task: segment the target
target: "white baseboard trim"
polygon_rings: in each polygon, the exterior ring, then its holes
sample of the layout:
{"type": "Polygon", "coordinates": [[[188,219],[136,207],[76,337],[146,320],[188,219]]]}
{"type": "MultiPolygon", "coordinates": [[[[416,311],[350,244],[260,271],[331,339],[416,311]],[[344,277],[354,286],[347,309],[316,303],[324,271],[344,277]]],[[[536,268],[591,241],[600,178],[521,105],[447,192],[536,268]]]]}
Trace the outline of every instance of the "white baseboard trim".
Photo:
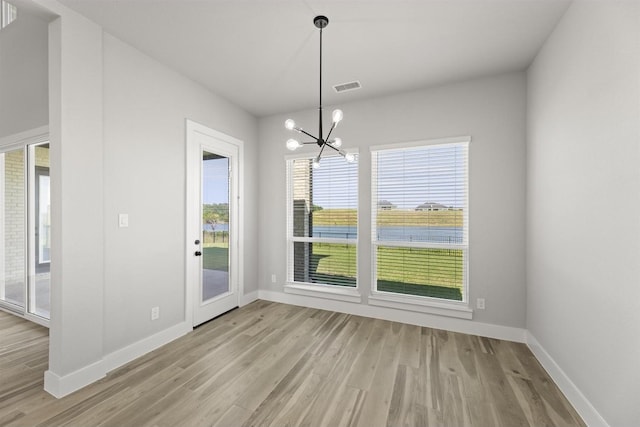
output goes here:
{"type": "Polygon", "coordinates": [[[239,300],[240,307],[242,307],[258,299],[258,292],[257,290],[247,294],[241,295],[240,302],[239,300]]]}
{"type": "Polygon", "coordinates": [[[281,292],[265,290],[259,290],[258,295],[260,299],[276,302],[327,310],[373,318],[399,322],[469,334],[524,343],[526,338],[526,329],[475,322],[463,319],[448,317],[384,307],[318,298],[281,292]]]}
{"type": "Polygon", "coordinates": [[[130,345],[107,355],[102,359],[62,377],[49,370],[46,371],[44,377],[44,390],[57,398],[61,398],[78,390],[104,377],[109,372],[188,333],[193,329],[187,322],[183,322],[130,345]]]}
{"type": "Polygon", "coordinates": [[[186,321],[181,323],[136,342],[123,348],[106,355],[103,360],[105,372],[109,372],[134,360],[192,331],[193,327],[186,321]]]}
{"type": "Polygon", "coordinates": [[[541,364],[582,418],[585,423],[590,427],[611,427],[593,406],[590,402],[545,349],[529,331],[526,332],[526,344],[541,364]]]}
{"type": "Polygon", "coordinates": [[[61,398],[94,382],[104,377],[107,374],[101,359],[100,360],[62,377],[49,370],[45,371],[44,378],[44,390],[57,398],[61,398]]]}

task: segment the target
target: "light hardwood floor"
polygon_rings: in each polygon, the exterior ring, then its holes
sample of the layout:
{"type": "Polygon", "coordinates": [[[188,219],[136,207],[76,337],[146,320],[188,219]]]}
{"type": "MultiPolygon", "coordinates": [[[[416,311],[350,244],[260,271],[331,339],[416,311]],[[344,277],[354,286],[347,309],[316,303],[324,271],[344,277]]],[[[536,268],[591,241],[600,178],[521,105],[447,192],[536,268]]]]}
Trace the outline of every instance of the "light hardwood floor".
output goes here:
{"type": "Polygon", "coordinates": [[[43,373],[47,366],[48,341],[46,329],[0,312],[0,425],[35,426],[361,426],[584,426],[582,421],[525,345],[433,329],[263,301],[257,301],[204,325],[187,335],[112,372],[104,379],[58,401],[43,391],[43,373]]]}

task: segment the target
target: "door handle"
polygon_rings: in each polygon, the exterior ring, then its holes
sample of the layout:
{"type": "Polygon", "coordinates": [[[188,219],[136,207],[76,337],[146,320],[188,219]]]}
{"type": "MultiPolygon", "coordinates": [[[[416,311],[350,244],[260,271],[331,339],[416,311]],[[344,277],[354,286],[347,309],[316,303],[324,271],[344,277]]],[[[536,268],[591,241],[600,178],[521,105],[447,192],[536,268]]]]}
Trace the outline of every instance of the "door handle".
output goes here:
{"type": "Polygon", "coordinates": [[[202,252],[200,251],[196,251],[194,255],[197,256],[202,256],[202,252]]]}

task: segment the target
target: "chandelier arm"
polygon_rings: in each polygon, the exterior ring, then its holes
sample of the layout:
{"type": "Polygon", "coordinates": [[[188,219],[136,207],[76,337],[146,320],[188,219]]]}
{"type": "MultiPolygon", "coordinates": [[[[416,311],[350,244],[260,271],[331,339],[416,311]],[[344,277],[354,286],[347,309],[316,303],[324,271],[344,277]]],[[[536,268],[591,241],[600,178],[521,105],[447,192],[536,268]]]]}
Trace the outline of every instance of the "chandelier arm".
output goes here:
{"type": "Polygon", "coordinates": [[[314,144],[312,145],[317,145],[317,141],[309,141],[307,142],[302,142],[301,144],[305,145],[309,145],[314,144]]]}
{"type": "Polygon", "coordinates": [[[328,143],[326,145],[333,149],[334,150],[340,153],[342,151],[339,148],[335,147],[332,145],[328,143]]]}
{"type": "Polygon", "coordinates": [[[315,139],[316,141],[320,138],[318,138],[302,129],[299,128],[295,129],[299,132],[304,134],[310,137],[311,138],[315,139]]]}
{"type": "Polygon", "coordinates": [[[330,144],[324,143],[323,143],[319,153],[317,157],[319,160],[326,146],[330,144]]]}
{"type": "Polygon", "coordinates": [[[325,141],[329,142],[332,131],[335,129],[337,123],[333,122],[328,134],[325,140],[325,141]]]}

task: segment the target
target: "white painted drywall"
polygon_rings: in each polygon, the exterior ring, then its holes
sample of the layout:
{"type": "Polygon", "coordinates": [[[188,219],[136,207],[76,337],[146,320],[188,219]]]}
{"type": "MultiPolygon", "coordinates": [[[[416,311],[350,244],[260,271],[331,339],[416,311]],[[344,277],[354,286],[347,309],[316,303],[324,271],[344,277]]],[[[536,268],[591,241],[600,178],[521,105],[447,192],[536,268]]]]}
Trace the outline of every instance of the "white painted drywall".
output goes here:
{"type": "Polygon", "coordinates": [[[48,125],[48,22],[26,10],[20,9],[18,19],[0,31],[0,137],[11,135],[43,126],[48,125]]]}
{"type": "MultiPolygon", "coordinates": [[[[103,354],[103,262],[104,240],[101,227],[103,222],[102,93],[102,32],[99,27],[81,16],[62,8],[55,10],[65,16],[50,24],[50,68],[51,78],[50,109],[52,237],[50,346],[49,369],[45,386],[56,387],[47,379],[64,377],[99,362],[103,354]]],[[[65,390],[48,389],[55,394],[63,394],[65,390]]],[[[58,5],[48,3],[52,8],[58,5]]]]}
{"type": "MultiPolygon", "coordinates": [[[[360,285],[367,296],[371,285],[370,229],[370,146],[390,143],[468,135],[472,137],[470,148],[470,289],[471,302],[478,297],[486,298],[486,310],[474,312],[474,321],[523,328],[525,324],[525,98],[525,75],[522,71],[387,97],[340,105],[345,117],[334,135],[342,137],[344,148],[360,148],[359,198],[360,244],[358,260],[360,285]]],[[[283,125],[285,118],[293,117],[300,126],[313,130],[317,127],[317,109],[264,118],[259,121],[260,190],[259,245],[259,284],[261,290],[282,292],[286,272],[285,205],[285,156],[290,153],[284,145],[290,135],[283,125]],[[271,284],[271,274],[276,274],[277,284],[271,284]]]]}
{"type": "Polygon", "coordinates": [[[197,84],[110,35],[104,34],[104,109],[105,225],[105,353],[111,353],[184,321],[185,314],[185,176],[185,119],[189,119],[244,141],[245,157],[244,195],[245,211],[240,214],[244,225],[244,294],[257,290],[257,247],[255,240],[258,214],[257,148],[257,119],[197,84]],[[118,213],[129,213],[129,228],[118,228],[118,213]],[[160,320],[150,321],[150,311],[153,306],[160,307],[160,320]]]}
{"type": "Polygon", "coordinates": [[[611,427],[640,425],[640,285],[640,2],[574,2],[546,43],[528,71],[527,214],[527,328],[611,427]]]}

